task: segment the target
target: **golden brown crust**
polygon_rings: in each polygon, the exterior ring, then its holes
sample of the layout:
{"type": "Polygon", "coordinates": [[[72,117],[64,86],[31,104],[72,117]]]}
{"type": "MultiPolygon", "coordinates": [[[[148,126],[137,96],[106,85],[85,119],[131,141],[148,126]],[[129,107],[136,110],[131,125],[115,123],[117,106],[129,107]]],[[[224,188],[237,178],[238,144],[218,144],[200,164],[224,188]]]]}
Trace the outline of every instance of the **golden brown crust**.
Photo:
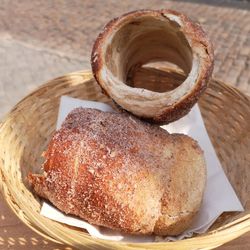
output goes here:
{"type": "MultiPolygon", "coordinates": [[[[116,104],[126,110],[141,118],[154,123],[168,123],[176,120],[188,113],[193,106],[207,87],[212,73],[214,60],[213,48],[211,43],[205,33],[199,25],[191,21],[189,18],[182,14],[172,10],[163,9],[165,10],[141,10],[130,12],[112,20],[106,25],[104,29],[97,38],[93,47],[91,59],[92,69],[95,78],[101,87],[104,93],[113,99],[116,104]],[[171,18],[180,20],[176,22],[176,33],[181,32],[187,40],[192,50],[192,53],[198,57],[198,71],[192,74],[194,84],[186,94],[182,95],[177,99],[170,101],[166,98],[160,101],[164,104],[151,110],[147,104],[149,100],[153,100],[154,96],[148,99],[141,99],[141,109],[136,110],[138,103],[133,104],[133,97],[126,93],[123,98],[120,94],[124,89],[124,83],[122,86],[120,91],[118,89],[115,93],[114,86],[111,86],[103,72],[108,63],[105,59],[106,53],[111,47],[107,45],[123,26],[124,26],[128,23],[140,26],[140,22],[138,21],[138,17],[151,17],[159,19],[162,21],[171,22],[171,18]],[[131,98],[131,105],[123,100],[131,98]],[[181,23],[181,27],[177,26],[179,21],[181,23]],[[144,112],[141,110],[147,110],[144,112]]],[[[129,70],[131,71],[136,70],[136,67],[140,67],[139,63],[129,70]]],[[[113,57],[109,57],[107,60],[112,61],[113,57]]],[[[107,74],[113,74],[111,69],[107,74]]],[[[145,54],[148,52],[146,49],[145,54]]]]}
{"type": "Polygon", "coordinates": [[[127,114],[117,114],[88,109],[78,108],[71,112],[62,126],[54,135],[45,154],[45,161],[43,165],[44,175],[29,175],[29,180],[37,194],[46,198],[62,211],[78,216],[94,224],[120,230],[127,233],[140,234],[177,235],[189,226],[201,203],[205,182],[205,166],[203,154],[197,143],[187,136],[175,134],[171,135],[159,127],[145,123],[127,114]]]}

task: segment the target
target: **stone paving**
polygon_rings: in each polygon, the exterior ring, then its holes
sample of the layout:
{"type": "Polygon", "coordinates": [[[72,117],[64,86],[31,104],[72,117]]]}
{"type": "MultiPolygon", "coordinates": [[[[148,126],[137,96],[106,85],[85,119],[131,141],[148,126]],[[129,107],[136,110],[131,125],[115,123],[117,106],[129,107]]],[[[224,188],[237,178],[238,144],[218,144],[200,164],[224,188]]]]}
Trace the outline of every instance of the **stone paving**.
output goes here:
{"type": "Polygon", "coordinates": [[[184,2],[176,1],[154,0],[119,1],[111,0],[104,1],[100,0],[90,1],[73,0],[69,1],[65,0],[55,1],[51,0],[41,1],[36,0],[32,1],[26,0],[19,1],[15,0],[1,0],[0,13],[0,116],[10,109],[17,101],[41,83],[55,77],[72,71],[89,68],[89,58],[93,41],[105,23],[112,18],[125,12],[140,8],[172,8],[185,13],[194,20],[200,22],[211,38],[215,48],[215,61],[214,77],[238,87],[246,93],[250,93],[250,3],[222,1],[204,1],[211,4],[199,4],[195,1],[184,2]]]}
{"type": "Polygon", "coordinates": [[[82,58],[76,59],[52,50],[48,50],[28,44],[12,39],[9,37],[0,38],[0,74],[1,78],[0,83],[0,116],[5,113],[16,103],[22,98],[41,84],[58,76],[74,71],[81,70],[84,68],[89,68],[87,61],[82,58]]]}

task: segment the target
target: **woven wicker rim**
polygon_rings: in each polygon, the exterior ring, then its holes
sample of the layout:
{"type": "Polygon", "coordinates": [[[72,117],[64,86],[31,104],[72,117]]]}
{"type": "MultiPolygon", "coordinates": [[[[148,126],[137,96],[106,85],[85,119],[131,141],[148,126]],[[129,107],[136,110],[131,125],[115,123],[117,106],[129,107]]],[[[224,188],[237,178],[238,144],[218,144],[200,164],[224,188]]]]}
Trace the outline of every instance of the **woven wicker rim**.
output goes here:
{"type": "MultiPolygon", "coordinates": [[[[202,235],[176,242],[144,243],[128,243],[95,239],[90,236],[86,233],[75,229],[70,228],[61,224],[48,219],[39,215],[39,211],[33,211],[26,207],[27,197],[32,201],[30,202],[39,204],[39,199],[35,199],[30,191],[24,189],[25,194],[12,183],[11,177],[7,172],[5,166],[4,149],[0,149],[0,176],[2,181],[0,184],[5,198],[10,207],[21,220],[34,231],[46,238],[55,242],[69,244],[78,248],[91,249],[98,249],[101,247],[105,249],[143,249],[147,248],[154,249],[211,249],[231,240],[236,238],[250,230],[250,214],[249,209],[250,205],[248,200],[244,201],[246,211],[235,216],[225,224],[202,235]]],[[[92,74],[88,71],[82,71],[69,74],[65,76],[57,78],[44,84],[40,88],[29,95],[19,102],[5,117],[0,125],[0,145],[5,137],[1,137],[7,129],[10,129],[11,122],[15,121],[15,117],[22,109],[27,108],[28,101],[32,98],[44,98],[43,95],[51,91],[52,94],[60,89],[64,89],[65,94],[76,96],[74,91],[78,91],[78,88],[84,89],[83,85],[90,86],[89,84],[93,85],[92,74]],[[71,89],[68,89],[70,84],[71,89]]],[[[218,97],[216,91],[219,89],[224,92],[240,101],[240,104],[249,109],[250,107],[250,99],[236,89],[216,80],[212,80],[211,85],[205,96],[209,96],[209,98],[218,97]]],[[[100,90],[96,84],[93,91],[97,93],[93,98],[97,100],[108,102],[109,100],[100,93],[100,90]]],[[[209,113],[209,108],[206,108],[208,97],[205,97],[199,104],[203,114],[209,113]]],[[[15,159],[11,159],[13,165],[17,165],[15,159]]],[[[60,94],[50,97],[59,99],[60,94]]],[[[206,115],[204,115],[205,123],[207,118],[206,115]]],[[[20,179],[19,172],[16,177],[20,179]]],[[[86,91],[89,89],[86,86],[86,91]]],[[[248,114],[250,117],[250,110],[248,114]]]]}

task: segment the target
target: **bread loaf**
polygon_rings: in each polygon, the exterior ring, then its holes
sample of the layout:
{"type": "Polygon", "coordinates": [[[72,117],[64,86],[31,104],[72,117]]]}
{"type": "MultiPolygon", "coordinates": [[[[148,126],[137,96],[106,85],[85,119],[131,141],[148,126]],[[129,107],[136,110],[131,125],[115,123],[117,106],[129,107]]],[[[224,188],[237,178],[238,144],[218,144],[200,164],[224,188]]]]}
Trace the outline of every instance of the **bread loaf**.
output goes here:
{"type": "Polygon", "coordinates": [[[196,141],[185,135],[177,134],[171,134],[157,126],[143,122],[130,115],[105,112],[92,109],[77,108],[68,115],[61,128],[55,132],[44,155],[45,159],[43,166],[44,175],[29,174],[28,179],[34,190],[38,195],[48,200],[64,213],[78,216],[90,223],[116,229],[127,233],[138,234],[177,235],[189,227],[200,207],[205,185],[206,173],[203,153],[196,141]]]}

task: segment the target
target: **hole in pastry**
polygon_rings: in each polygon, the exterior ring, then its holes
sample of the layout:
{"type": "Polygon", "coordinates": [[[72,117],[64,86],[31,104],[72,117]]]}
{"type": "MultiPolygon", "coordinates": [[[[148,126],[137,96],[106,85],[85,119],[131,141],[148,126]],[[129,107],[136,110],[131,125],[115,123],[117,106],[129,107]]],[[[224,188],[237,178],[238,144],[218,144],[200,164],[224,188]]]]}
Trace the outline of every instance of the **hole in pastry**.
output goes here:
{"type": "Polygon", "coordinates": [[[132,74],[128,76],[127,81],[127,85],[137,88],[142,88],[150,90],[154,92],[164,93],[175,89],[182,84],[182,83],[186,78],[185,74],[182,69],[181,69],[176,65],[166,62],[155,62],[153,63],[146,64],[139,68],[132,74]]]}
{"type": "Polygon", "coordinates": [[[176,88],[185,80],[192,68],[192,50],[186,38],[180,29],[180,25],[176,21],[171,21],[167,18],[162,19],[158,17],[146,16],[140,16],[133,19],[134,20],[125,24],[115,34],[107,48],[105,56],[106,65],[113,75],[125,84],[131,87],[147,89],[156,92],[167,92],[176,88]],[[173,71],[181,73],[182,77],[177,79],[171,79],[170,75],[163,74],[166,71],[161,69],[164,68],[173,68],[173,71]],[[154,73],[158,76],[162,73],[162,81],[154,81],[154,73]],[[141,75],[146,72],[148,73],[138,81],[138,76],[143,76],[141,75]]]}

